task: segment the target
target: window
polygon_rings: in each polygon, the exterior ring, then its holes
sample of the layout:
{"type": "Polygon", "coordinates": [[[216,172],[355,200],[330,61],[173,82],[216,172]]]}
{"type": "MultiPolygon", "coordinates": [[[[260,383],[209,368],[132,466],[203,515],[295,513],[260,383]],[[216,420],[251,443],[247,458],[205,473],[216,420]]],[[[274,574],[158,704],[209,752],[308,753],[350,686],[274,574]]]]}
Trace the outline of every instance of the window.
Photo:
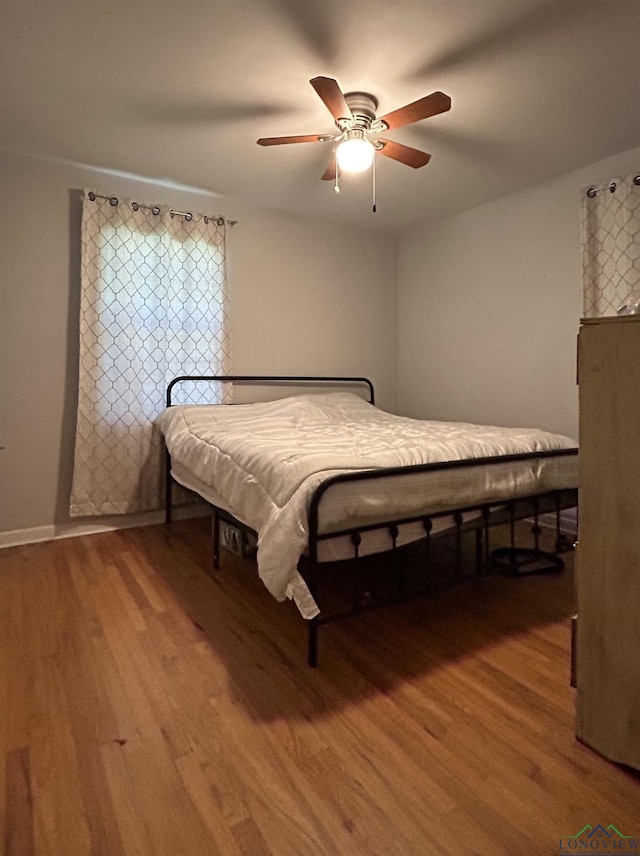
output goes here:
{"type": "MultiPolygon", "coordinates": [[[[86,193],[84,198],[82,233],[82,278],[80,331],[79,393],[73,485],[70,510],[73,516],[150,510],[161,506],[161,442],[152,421],[163,407],[166,385],[175,375],[230,373],[230,348],[225,269],[225,224],[221,219],[192,215],[190,219],[169,209],[153,208],[86,193]]],[[[184,388],[182,395],[191,397],[194,391],[184,388]]]]}

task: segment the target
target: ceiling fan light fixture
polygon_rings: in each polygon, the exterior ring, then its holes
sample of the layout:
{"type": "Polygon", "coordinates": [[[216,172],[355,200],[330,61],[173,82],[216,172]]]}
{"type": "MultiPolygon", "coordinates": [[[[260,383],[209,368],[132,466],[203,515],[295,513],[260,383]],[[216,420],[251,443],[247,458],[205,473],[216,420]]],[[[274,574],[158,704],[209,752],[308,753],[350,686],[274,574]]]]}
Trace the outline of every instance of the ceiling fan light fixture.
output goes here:
{"type": "Polygon", "coordinates": [[[365,171],[371,167],[375,152],[374,146],[365,137],[364,132],[358,129],[355,129],[347,132],[347,138],[338,147],[336,153],[337,164],[342,171],[356,173],[365,171]]]}

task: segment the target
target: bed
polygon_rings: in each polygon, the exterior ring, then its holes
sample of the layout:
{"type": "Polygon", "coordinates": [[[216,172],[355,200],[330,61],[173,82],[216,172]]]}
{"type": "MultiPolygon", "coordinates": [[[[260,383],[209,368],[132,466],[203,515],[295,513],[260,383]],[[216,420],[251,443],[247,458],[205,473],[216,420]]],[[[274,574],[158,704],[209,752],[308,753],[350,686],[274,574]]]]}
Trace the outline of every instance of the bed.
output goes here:
{"type": "Polygon", "coordinates": [[[366,378],[235,376],[176,377],[167,388],[167,408],[155,419],[166,445],[166,520],[170,522],[174,481],[196,493],[213,507],[214,568],[219,566],[221,521],[231,523],[256,535],[258,572],[267,589],[280,601],[291,598],[309,625],[308,664],[318,665],[318,626],[375,605],[361,602],[346,612],[324,614],[317,605],[323,563],[360,558],[385,551],[394,552],[410,542],[429,541],[440,532],[453,530],[458,535],[471,528],[475,531],[477,571],[482,572],[490,555],[489,532],[494,523],[509,523],[512,533],[511,556],[517,556],[512,530],[515,519],[533,517],[536,541],[532,553],[538,568],[541,553],[537,540],[539,514],[554,513],[560,543],[560,511],[577,505],[577,447],[572,439],[540,430],[415,420],[390,414],[375,406],[373,384],[366,378]],[[242,404],[175,404],[175,391],[180,385],[227,383],[277,388],[280,398],[242,404]]]}

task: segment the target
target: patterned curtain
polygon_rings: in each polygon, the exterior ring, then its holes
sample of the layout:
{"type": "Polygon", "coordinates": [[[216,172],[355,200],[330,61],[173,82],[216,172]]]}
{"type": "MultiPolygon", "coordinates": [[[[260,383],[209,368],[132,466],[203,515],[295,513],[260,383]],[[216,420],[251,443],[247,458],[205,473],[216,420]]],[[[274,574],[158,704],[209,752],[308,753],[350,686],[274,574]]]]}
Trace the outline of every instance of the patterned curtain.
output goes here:
{"type": "MultiPolygon", "coordinates": [[[[177,375],[229,373],[231,356],[225,270],[225,220],[105,197],[86,191],[83,200],[79,384],[74,470],[69,514],[76,516],[138,512],[162,507],[162,442],[152,420],[163,409],[167,382],[177,375]]],[[[225,400],[225,390],[205,390],[209,402],[225,400]]],[[[182,389],[183,398],[197,404],[193,389],[182,389]]]]}
{"type": "Polygon", "coordinates": [[[614,179],[602,188],[589,188],[584,191],[582,210],[583,303],[584,317],[597,317],[615,314],[631,293],[640,291],[640,174],[620,180],[614,179]]]}

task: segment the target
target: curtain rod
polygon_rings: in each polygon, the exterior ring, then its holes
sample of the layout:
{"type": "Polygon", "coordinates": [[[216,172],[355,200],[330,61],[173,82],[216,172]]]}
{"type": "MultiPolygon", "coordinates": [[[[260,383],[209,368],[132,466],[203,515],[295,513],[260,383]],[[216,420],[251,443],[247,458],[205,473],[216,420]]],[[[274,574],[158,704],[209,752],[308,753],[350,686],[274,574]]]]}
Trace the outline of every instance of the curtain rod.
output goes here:
{"type": "MultiPolygon", "coordinates": [[[[614,181],[612,181],[607,184],[599,187],[591,186],[587,189],[586,194],[589,198],[594,198],[598,192],[607,189],[614,194],[617,188],[617,183],[614,181]]],[[[633,176],[633,182],[635,186],[640,186],[640,174],[633,176]]]]}
{"type": "MultiPolygon", "coordinates": [[[[204,223],[215,222],[219,227],[226,224],[231,226],[236,225],[238,221],[226,219],[220,215],[203,215],[204,223]]],[[[119,198],[116,196],[106,196],[90,191],[87,195],[92,202],[98,199],[108,200],[111,206],[116,207],[119,203],[119,198]]],[[[151,206],[133,201],[130,205],[135,212],[140,209],[149,210],[155,215],[159,215],[161,210],[161,206],[155,205],[151,206]]],[[[187,221],[191,221],[194,215],[188,211],[180,211],[169,208],[170,217],[179,216],[184,216],[187,221]]]]}

